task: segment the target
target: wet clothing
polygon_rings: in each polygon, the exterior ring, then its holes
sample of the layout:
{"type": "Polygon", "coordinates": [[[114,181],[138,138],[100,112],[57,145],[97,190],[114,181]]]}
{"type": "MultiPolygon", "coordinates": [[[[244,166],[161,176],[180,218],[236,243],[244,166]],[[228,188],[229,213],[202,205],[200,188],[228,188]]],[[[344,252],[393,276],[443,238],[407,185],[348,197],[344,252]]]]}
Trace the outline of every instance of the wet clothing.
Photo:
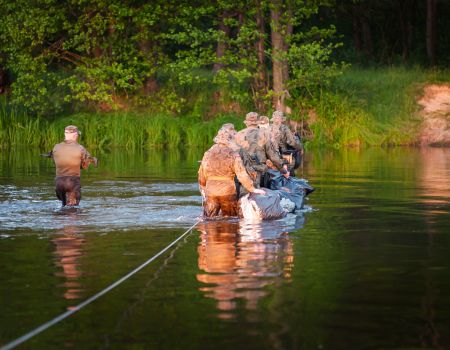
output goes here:
{"type": "Polygon", "coordinates": [[[87,168],[90,162],[91,157],[84,147],[75,141],[67,141],[67,140],[54,146],[51,155],[54,161],[56,168],[55,190],[57,198],[62,201],[63,206],[69,205],[70,206],[78,205],[81,198],[80,173],[82,168],[87,168]]]}
{"type": "Polygon", "coordinates": [[[80,176],[60,176],[55,178],[55,190],[57,198],[61,201],[63,206],[78,206],[81,198],[81,193],[80,176]]]}
{"type": "Polygon", "coordinates": [[[238,199],[236,193],[235,195],[225,196],[211,196],[207,197],[207,199],[204,204],[204,216],[208,218],[216,217],[220,215],[225,216],[238,216],[238,199]]]}
{"type": "Polygon", "coordinates": [[[202,160],[198,175],[199,184],[205,194],[204,211],[204,215],[207,217],[217,216],[221,214],[225,216],[237,216],[237,193],[234,178],[236,175],[239,182],[250,192],[254,191],[253,181],[247,173],[244,166],[242,159],[237,152],[233,151],[230,147],[224,144],[215,144],[206,152],[202,160]]]}

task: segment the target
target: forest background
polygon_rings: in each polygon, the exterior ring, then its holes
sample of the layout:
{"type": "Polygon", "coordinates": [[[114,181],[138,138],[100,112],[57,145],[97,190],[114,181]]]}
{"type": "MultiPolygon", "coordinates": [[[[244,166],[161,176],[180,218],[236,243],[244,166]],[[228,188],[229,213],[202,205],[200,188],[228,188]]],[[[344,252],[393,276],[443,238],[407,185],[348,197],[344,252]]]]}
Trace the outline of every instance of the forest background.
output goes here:
{"type": "Polygon", "coordinates": [[[222,123],[233,122],[239,129],[246,113],[252,111],[269,116],[274,109],[283,110],[295,124],[309,147],[416,144],[420,142],[421,119],[417,100],[428,83],[450,83],[450,72],[447,68],[450,61],[450,2],[446,0],[226,0],[209,1],[157,0],[148,1],[127,0],[0,0],[0,91],[2,95],[0,113],[0,146],[5,147],[24,144],[47,149],[60,140],[65,125],[76,124],[83,132],[82,143],[91,148],[122,146],[128,148],[190,146],[206,147],[222,123]]]}

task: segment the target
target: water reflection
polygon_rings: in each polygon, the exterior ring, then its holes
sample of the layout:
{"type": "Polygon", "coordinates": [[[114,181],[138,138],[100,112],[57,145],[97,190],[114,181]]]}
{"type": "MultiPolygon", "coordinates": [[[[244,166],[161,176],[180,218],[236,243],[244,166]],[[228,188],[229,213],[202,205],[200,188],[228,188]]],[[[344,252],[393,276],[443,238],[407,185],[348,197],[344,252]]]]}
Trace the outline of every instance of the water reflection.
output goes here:
{"type": "Polygon", "coordinates": [[[433,269],[436,263],[434,258],[440,248],[435,243],[435,237],[440,231],[437,225],[442,218],[442,214],[449,215],[450,193],[450,149],[446,148],[435,148],[425,147],[420,150],[421,165],[419,174],[420,192],[419,196],[420,200],[425,206],[425,216],[427,239],[427,247],[426,251],[427,255],[424,272],[425,290],[421,302],[422,316],[424,324],[420,334],[420,342],[423,347],[432,347],[436,349],[443,349],[445,348],[442,342],[442,335],[439,329],[438,314],[438,303],[441,296],[439,292],[439,282],[435,277],[433,269]]]}
{"type": "Polygon", "coordinates": [[[224,319],[234,318],[237,314],[238,305],[243,301],[245,310],[256,310],[260,300],[271,292],[267,287],[271,285],[290,282],[292,269],[294,264],[293,242],[289,236],[288,231],[301,227],[304,220],[303,216],[296,216],[292,215],[285,221],[281,220],[256,224],[236,221],[215,221],[203,222],[199,226],[201,240],[198,247],[198,266],[201,272],[197,274],[197,280],[205,285],[200,288],[207,298],[211,298],[217,300],[218,317],[224,319]]]}
{"type": "MultiPolygon", "coordinates": [[[[83,245],[85,244],[85,240],[77,226],[67,226],[58,232],[51,241],[55,246],[54,256],[55,254],[55,264],[58,268],[55,273],[56,276],[64,278],[64,282],[59,286],[64,288],[63,297],[68,300],[75,300],[81,298],[83,289],[80,280],[82,273],[79,260],[83,255],[83,245]]],[[[68,215],[77,215],[75,213],[68,215]]]]}
{"type": "Polygon", "coordinates": [[[442,205],[450,205],[450,149],[446,148],[422,148],[420,152],[422,165],[420,168],[420,174],[419,179],[421,187],[421,198],[424,204],[436,207],[431,212],[431,214],[444,214],[449,212],[447,210],[443,210],[442,205]]]}

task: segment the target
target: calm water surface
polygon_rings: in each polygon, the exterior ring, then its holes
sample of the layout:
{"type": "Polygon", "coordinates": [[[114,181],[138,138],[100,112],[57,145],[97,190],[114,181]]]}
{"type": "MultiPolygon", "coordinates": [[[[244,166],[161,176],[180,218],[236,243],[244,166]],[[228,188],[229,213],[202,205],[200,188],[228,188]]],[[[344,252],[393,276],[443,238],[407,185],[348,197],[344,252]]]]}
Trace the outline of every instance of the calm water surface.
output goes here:
{"type": "MultiPolygon", "coordinates": [[[[418,149],[380,149],[309,152],[300,173],[318,189],[311,195],[306,212],[280,220],[257,225],[236,220],[202,223],[178,245],[108,294],[22,345],[23,349],[394,349],[450,349],[450,149],[436,148],[418,149]]],[[[85,300],[153,256],[197,221],[201,213],[201,201],[195,181],[201,151],[132,153],[118,150],[99,155],[99,167],[83,172],[81,209],[74,213],[61,213],[53,189],[54,168],[50,160],[38,157],[38,152],[13,150],[0,152],[0,345],[5,344],[85,300]]]]}

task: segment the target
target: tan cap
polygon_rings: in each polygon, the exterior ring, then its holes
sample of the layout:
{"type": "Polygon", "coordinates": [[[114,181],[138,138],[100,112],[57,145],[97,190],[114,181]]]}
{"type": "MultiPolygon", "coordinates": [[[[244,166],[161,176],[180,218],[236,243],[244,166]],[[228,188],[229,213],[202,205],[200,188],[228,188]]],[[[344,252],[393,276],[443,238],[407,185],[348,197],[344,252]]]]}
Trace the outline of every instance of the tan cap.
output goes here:
{"type": "Polygon", "coordinates": [[[70,125],[65,127],[65,133],[75,133],[75,132],[79,135],[81,135],[81,133],[76,126],[72,125],[70,125]]]}
{"type": "Polygon", "coordinates": [[[247,126],[252,125],[258,125],[258,114],[255,112],[250,112],[246,114],[246,117],[244,122],[247,126]]]}
{"type": "Polygon", "coordinates": [[[275,111],[274,111],[272,115],[271,121],[273,121],[277,119],[283,121],[285,120],[285,118],[282,111],[277,111],[279,110],[275,111]]]}

